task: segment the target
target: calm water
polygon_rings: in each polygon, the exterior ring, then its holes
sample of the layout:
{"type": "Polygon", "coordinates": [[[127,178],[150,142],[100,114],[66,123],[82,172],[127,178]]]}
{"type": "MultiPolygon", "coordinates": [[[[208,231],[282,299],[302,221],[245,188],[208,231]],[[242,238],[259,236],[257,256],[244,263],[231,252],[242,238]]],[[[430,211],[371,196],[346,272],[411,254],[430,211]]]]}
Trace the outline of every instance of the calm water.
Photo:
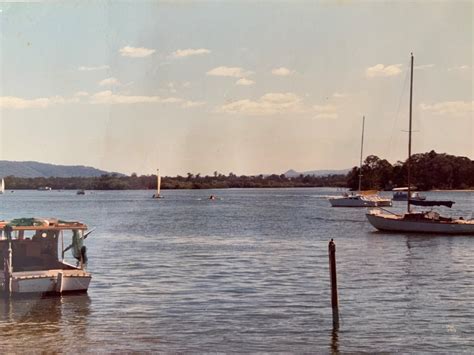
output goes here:
{"type": "MultiPolygon", "coordinates": [[[[94,192],[81,197],[70,191],[58,192],[19,191],[0,196],[0,219],[31,216],[51,216],[82,221],[98,229],[87,239],[89,266],[93,279],[87,295],[0,301],[0,348],[3,352],[39,349],[51,352],[203,352],[358,352],[474,352],[474,237],[443,237],[377,233],[366,221],[363,209],[338,209],[330,207],[324,196],[335,192],[329,189],[235,190],[212,191],[164,191],[165,200],[151,200],[152,191],[94,192]],[[327,243],[333,237],[337,245],[338,273],[341,326],[337,333],[332,331],[328,268],[327,243]],[[207,201],[209,194],[217,194],[223,200],[207,201]]],[[[471,216],[474,209],[474,192],[433,193],[427,195],[457,201],[452,215],[471,216]]]]}

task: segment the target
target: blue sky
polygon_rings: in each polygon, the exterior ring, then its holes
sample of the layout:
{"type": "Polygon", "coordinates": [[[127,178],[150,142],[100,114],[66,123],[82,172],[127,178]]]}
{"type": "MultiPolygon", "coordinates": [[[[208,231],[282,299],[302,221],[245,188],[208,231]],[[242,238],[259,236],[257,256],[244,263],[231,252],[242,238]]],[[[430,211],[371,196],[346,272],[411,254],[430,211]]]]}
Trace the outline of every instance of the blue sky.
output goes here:
{"type": "Polygon", "coordinates": [[[408,69],[411,50],[415,55],[414,114],[414,153],[434,150],[473,158],[474,127],[472,102],[473,4],[467,1],[441,2],[371,2],[367,1],[311,2],[230,1],[220,2],[101,2],[85,3],[1,3],[0,160],[33,160],[61,164],[81,164],[128,173],[150,174],[158,167],[166,175],[193,173],[211,174],[215,171],[240,174],[279,173],[291,168],[301,170],[346,168],[357,164],[362,114],[366,116],[365,155],[374,154],[394,162],[406,158],[406,134],[408,106],[408,69]]]}

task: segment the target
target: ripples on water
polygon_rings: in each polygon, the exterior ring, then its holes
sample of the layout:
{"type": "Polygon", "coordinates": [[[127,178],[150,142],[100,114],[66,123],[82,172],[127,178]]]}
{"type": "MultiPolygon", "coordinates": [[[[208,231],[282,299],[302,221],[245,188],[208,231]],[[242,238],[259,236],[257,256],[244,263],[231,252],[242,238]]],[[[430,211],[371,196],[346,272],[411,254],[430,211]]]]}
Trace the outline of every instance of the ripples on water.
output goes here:
{"type": "MultiPolygon", "coordinates": [[[[377,233],[366,221],[363,209],[332,209],[324,197],[333,191],[326,189],[236,190],[210,191],[164,191],[165,200],[152,200],[150,191],[96,192],[77,197],[74,192],[54,192],[21,191],[0,196],[0,219],[30,216],[53,216],[65,219],[78,219],[97,229],[88,240],[89,266],[93,279],[87,295],[38,299],[0,301],[0,349],[5,352],[39,349],[51,352],[116,352],[120,351],[205,352],[351,352],[474,352],[474,237],[440,237],[377,233]],[[337,245],[338,273],[341,327],[337,334],[332,331],[328,270],[327,241],[333,237],[337,245]],[[206,200],[211,193],[223,198],[216,201],[206,200]]],[[[474,193],[433,193],[436,197],[457,200],[452,215],[472,215],[474,193]]],[[[404,204],[398,203],[395,209],[403,210],[404,204]]]]}

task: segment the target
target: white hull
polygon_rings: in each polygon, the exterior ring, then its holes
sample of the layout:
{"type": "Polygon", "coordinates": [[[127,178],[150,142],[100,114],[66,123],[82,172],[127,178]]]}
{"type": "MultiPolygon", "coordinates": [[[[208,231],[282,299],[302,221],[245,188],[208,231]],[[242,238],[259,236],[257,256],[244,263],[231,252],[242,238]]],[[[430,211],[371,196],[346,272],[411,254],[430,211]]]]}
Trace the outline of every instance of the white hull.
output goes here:
{"type": "Polygon", "coordinates": [[[405,220],[402,216],[385,214],[379,214],[369,213],[367,216],[369,222],[377,229],[382,231],[397,232],[420,233],[450,234],[449,235],[474,234],[474,221],[454,220],[456,221],[449,222],[427,219],[424,222],[419,220],[415,221],[405,220]]]}
{"type": "Polygon", "coordinates": [[[342,197],[329,198],[329,202],[331,203],[332,207],[377,207],[392,206],[392,202],[388,199],[384,199],[376,196],[367,197],[363,196],[344,196],[342,197]]]}
{"type": "Polygon", "coordinates": [[[3,180],[3,177],[0,181],[0,194],[3,194],[5,190],[4,178],[3,180]]]}
{"type": "MultiPolygon", "coordinates": [[[[79,269],[75,270],[53,270],[22,272],[13,272],[11,281],[12,285],[11,289],[13,294],[40,293],[54,293],[77,292],[83,292],[87,291],[91,280],[91,274],[79,269]]],[[[6,287],[4,287],[4,291],[7,291],[6,287]]]]}

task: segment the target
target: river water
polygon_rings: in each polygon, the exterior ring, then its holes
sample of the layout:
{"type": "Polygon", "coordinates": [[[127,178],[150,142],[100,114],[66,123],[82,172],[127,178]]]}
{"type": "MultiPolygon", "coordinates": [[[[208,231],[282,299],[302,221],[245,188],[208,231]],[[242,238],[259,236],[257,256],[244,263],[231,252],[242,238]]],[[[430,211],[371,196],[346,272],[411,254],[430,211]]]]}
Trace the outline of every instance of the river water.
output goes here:
{"type": "MultiPolygon", "coordinates": [[[[336,192],[331,189],[232,189],[228,190],[164,191],[165,199],[153,200],[151,191],[89,192],[83,197],[71,191],[18,191],[0,195],[0,219],[36,216],[82,221],[97,229],[86,241],[89,259],[88,270],[94,274],[88,294],[58,297],[0,300],[0,348],[3,353],[37,350],[62,353],[123,352],[280,352],[302,353],[407,352],[474,353],[474,237],[450,237],[377,233],[366,220],[363,209],[339,209],[330,207],[325,197],[336,192]],[[341,324],[339,331],[332,331],[327,247],[330,237],[336,241],[341,324]],[[209,194],[216,195],[221,199],[210,201],[209,194]]],[[[474,208],[474,192],[430,192],[429,197],[456,200],[456,205],[448,214],[471,217],[474,208]]],[[[396,202],[395,210],[402,210],[405,204],[396,202]]]]}

